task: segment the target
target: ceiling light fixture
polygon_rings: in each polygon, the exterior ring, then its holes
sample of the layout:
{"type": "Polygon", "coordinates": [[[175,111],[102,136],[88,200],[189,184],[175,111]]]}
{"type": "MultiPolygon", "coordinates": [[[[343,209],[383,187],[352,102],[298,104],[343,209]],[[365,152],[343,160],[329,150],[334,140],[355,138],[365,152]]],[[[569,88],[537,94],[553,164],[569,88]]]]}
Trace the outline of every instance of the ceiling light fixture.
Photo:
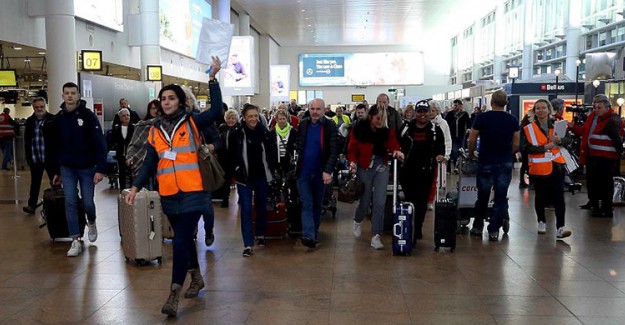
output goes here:
{"type": "Polygon", "coordinates": [[[301,9],[302,12],[305,12],[307,10],[305,9],[301,9]]]}
{"type": "Polygon", "coordinates": [[[22,48],[22,47],[17,46],[13,46],[13,49],[18,51],[23,49],[22,48]]]}
{"type": "Polygon", "coordinates": [[[39,55],[46,55],[46,52],[38,52],[39,55]]]}

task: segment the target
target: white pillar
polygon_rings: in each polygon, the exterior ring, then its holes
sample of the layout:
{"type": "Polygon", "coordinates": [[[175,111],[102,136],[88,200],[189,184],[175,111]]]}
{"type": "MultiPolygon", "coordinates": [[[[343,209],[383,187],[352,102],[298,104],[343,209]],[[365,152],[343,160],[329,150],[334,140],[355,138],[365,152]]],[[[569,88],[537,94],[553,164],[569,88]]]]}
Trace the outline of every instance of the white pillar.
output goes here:
{"type": "Polygon", "coordinates": [[[498,83],[501,83],[502,79],[502,75],[504,70],[503,63],[503,48],[500,44],[504,44],[505,34],[504,7],[503,3],[499,2],[496,8],[495,19],[495,55],[493,65],[493,80],[498,83]]]}
{"type": "Polygon", "coordinates": [[[532,5],[533,0],[525,0],[524,7],[524,37],[524,42],[522,58],[522,75],[520,79],[524,80],[532,78],[533,74],[533,64],[534,60],[533,55],[534,28],[532,11],[533,9],[532,5]]]}
{"type": "Polygon", "coordinates": [[[576,60],[579,60],[581,26],[582,12],[581,14],[582,0],[568,0],[568,20],[565,24],[566,32],[566,60],[564,69],[565,75],[574,80],[576,79],[575,75],[577,70],[576,60]]]}
{"type": "Polygon", "coordinates": [[[217,19],[223,22],[230,23],[230,9],[231,7],[230,0],[218,0],[217,3],[217,9],[218,17],[217,19]]]}
{"type": "Polygon", "coordinates": [[[159,0],[140,0],[141,42],[141,80],[146,82],[147,78],[146,65],[161,65],[161,53],[159,37],[160,37],[159,14],[159,0]]]}
{"type": "Polygon", "coordinates": [[[251,35],[250,30],[250,17],[248,13],[242,12],[240,13],[239,14],[239,36],[247,36],[251,35]]]}
{"type": "Polygon", "coordinates": [[[72,82],[77,83],[77,72],[75,32],[74,5],[74,0],[46,0],[45,5],[46,54],[48,74],[48,87],[49,111],[55,113],[59,111],[62,100],[62,86],[67,82],[72,82]]]}

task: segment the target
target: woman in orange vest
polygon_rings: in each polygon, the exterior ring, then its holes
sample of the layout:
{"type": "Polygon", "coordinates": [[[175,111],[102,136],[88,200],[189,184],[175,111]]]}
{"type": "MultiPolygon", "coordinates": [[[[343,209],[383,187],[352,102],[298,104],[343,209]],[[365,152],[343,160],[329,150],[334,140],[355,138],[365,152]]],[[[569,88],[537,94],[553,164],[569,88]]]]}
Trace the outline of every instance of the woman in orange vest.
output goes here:
{"type": "Polygon", "coordinates": [[[538,234],[545,234],[547,230],[545,215],[545,208],[550,203],[554,206],[556,218],[556,239],[560,240],[571,235],[571,231],[565,228],[564,175],[565,160],[560,151],[559,147],[565,139],[559,139],[554,133],[553,118],[553,109],[550,103],[544,99],[540,99],[535,102],[533,109],[533,117],[530,117],[530,123],[524,127],[521,137],[521,150],[528,154],[529,174],[535,187],[535,207],[538,223],[538,234]]]}
{"type": "Polygon", "coordinates": [[[160,311],[170,316],[176,316],[181,291],[188,271],[191,278],[191,283],[184,296],[187,298],[196,297],[204,285],[198,261],[194,234],[199,220],[208,202],[208,196],[204,189],[198,163],[197,152],[200,131],[209,126],[222,114],[222,96],[215,76],[222,64],[219,59],[214,56],[209,75],[209,90],[212,108],[197,114],[185,108],[186,94],[179,85],[169,85],[162,88],[159,93],[161,108],[155,122],[149,131],[146,157],[129,193],[125,198],[126,203],[132,205],[137,192],[144,186],[156,169],[158,187],[163,211],[167,216],[174,230],[173,249],[173,265],[171,291],[168,300],[160,311]]]}

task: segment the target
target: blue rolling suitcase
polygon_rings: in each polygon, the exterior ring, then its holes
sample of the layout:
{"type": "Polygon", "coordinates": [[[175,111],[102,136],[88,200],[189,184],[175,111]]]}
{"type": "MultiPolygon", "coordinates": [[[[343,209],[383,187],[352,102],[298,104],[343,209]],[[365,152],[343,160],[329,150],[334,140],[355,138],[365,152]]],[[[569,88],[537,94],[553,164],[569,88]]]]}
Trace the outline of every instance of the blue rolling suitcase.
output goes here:
{"type": "Polygon", "coordinates": [[[395,160],[393,166],[393,198],[394,216],[392,248],[392,252],[393,256],[411,256],[415,242],[414,229],[414,204],[407,202],[397,202],[397,160],[395,160]]]}

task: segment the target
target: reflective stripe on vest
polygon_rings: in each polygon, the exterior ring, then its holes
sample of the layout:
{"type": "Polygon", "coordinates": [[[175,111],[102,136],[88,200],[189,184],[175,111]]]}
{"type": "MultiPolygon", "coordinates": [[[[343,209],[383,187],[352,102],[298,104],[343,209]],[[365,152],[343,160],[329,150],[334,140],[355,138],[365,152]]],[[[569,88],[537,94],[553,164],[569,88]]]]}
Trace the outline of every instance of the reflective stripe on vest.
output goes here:
{"type": "MultiPolygon", "coordinates": [[[[529,170],[529,175],[548,175],[552,173],[553,169],[552,162],[564,164],[565,161],[558,147],[554,147],[554,148],[547,150],[543,153],[528,154],[529,170]],[[549,152],[552,156],[547,156],[549,152]]],[[[532,145],[538,147],[546,145],[549,142],[547,137],[539,129],[538,125],[535,123],[531,123],[524,128],[526,136],[530,141],[532,145]]],[[[548,131],[550,139],[553,136],[554,130],[550,128],[548,131]]]]}
{"type": "Polygon", "coordinates": [[[588,146],[590,149],[602,151],[606,151],[616,153],[616,149],[612,146],[612,142],[608,135],[591,134],[589,137],[588,146]]]}
{"type": "Polygon", "coordinates": [[[174,128],[171,138],[163,128],[152,127],[148,139],[149,143],[153,146],[158,154],[159,158],[157,170],[157,178],[159,186],[159,193],[163,196],[173,195],[179,192],[186,192],[203,191],[203,185],[198,162],[196,144],[199,140],[194,137],[199,133],[192,118],[180,120],[174,128]],[[164,158],[167,151],[175,152],[175,160],[164,158]]]}

